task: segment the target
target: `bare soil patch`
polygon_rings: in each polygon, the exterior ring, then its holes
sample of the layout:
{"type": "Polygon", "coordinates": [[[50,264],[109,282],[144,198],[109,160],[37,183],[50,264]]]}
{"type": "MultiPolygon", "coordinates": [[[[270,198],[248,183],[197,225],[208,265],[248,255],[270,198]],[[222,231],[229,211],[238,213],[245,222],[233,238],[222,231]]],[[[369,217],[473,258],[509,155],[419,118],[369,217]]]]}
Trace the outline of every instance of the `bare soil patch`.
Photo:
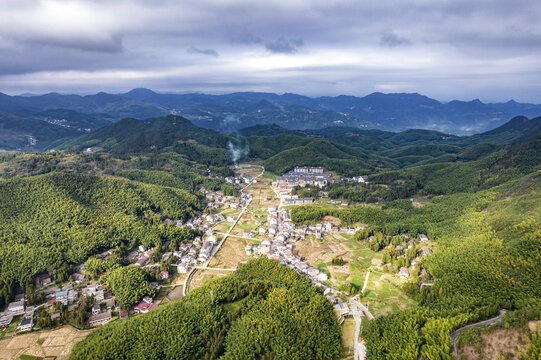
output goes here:
{"type": "Polygon", "coordinates": [[[529,332],[524,328],[501,329],[488,333],[481,334],[482,342],[478,345],[468,345],[457,351],[460,353],[459,359],[470,360],[498,360],[500,355],[509,360],[518,360],[519,358],[517,348],[518,344],[523,349],[527,349],[527,344],[526,340],[529,332]]]}
{"type": "Polygon", "coordinates": [[[209,262],[209,267],[230,268],[235,268],[239,262],[247,261],[248,257],[245,252],[244,249],[247,240],[232,237],[228,237],[218,252],[213,259],[209,262]]]}
{"type": "Polygon", "coordinates": [[[189,289],[192,289],[197,288],[201,286],[215,277],[224,277],[232,273],[228,271],[205,270],[198,270],[193,276],[190,282],[189,289]]]}
{"type": "Polygon", "coordinates": [[[12,360],[19,359],[21,355],[25,354],[39,357],[52,356],[56,356],[58,360],[64,360],[68,358],[74,345],[90,334],[93,330],[80,331],[70,326],[65,326],[60,329],[37,331],[6,338],[0,340],[0,360],[12,360]],[[42,344],[37,344],[40,339],[44,340],[42,344]]]}

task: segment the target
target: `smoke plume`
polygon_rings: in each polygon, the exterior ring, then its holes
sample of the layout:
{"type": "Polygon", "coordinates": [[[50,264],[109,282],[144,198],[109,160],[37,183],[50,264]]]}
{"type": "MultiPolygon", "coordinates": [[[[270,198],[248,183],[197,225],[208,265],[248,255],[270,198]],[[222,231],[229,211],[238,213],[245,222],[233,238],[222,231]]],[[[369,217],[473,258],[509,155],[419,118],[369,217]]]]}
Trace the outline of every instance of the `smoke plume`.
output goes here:
{"type": "Polygon", "coordinates": [[[245,156],[247,156],[250,150],[249,145],[247,141],[242,141],[243,143],[242,145],[240,140],[237,140],[233,141],[228,141],[227,145],[228,151],[235,165],[237,165],[239,160],[245,156]]]}

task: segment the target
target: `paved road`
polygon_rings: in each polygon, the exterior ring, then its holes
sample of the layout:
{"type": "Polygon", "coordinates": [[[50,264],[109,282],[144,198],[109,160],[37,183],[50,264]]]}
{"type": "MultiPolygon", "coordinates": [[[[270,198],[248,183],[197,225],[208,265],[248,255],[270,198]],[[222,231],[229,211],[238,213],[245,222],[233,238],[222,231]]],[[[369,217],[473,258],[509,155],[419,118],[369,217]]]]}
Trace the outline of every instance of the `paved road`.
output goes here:
{"type": "MultiPolygon", "coordinates": [[[[228,237],[244,239],[249,240],[256,240],[256,239],[244,236],[236,235],[231,235],[231,233],[228,237]]],[[[219,232],[214,233],[220,235],[225,235],[225,233],[219,232]]]]}
{"type": "Polygon", "coordinates": [[[364,294],[364,292],[368,283],[368,281],[371,270],[368,270],[367,274],[366,275],[365,279],[361,292],[361,294],[364,294]]]}
{"type": "MultiPolygon", "coordinates": [[[[247,185],[242,188],[241,187],[241,192],[245,189],[251,185],[252,185],[254,179],[256,179],[260,177],[264,174],[265,170],[264,166],[259,166],[262,168],[262,172],[258,175],[252,178],[252,182],[251,180],[247,185]]],[[[257,166],[259,165],[255,165],[253,166],[257,166]]]]}
{"type": "Polygon", "coordinates": [[[359,342],[359,348],[360,346],[359,353],[359,360],[364,360],[366,356],[367,349],[365,344],[364,341],[365,340],[363,340],[359,342]]]}
{"type": "MultiPolygon", "coordinates": [[[[253,196],[245,205],[242,210],[224,236],[220,242],[213,250],[207,261],[201,265],[196,267],[192,268],[186,277],[183,288],[183,296],[186,296],[188,289],[188,285],[193,275],[197,269],[209,269],[208,265],[212,259],[216,254],[219,250],[230,234],[232,230],[236,225],[249,206],[253,199],[253,196]]],[[[253,184],[253,179],[259,178],[265,171],[265,169],[262,165],[262,172],[258,175],[252,179],[252,181],[242,188],[241,192],[248,187],[253,184]]],[[[222,270],[231,271],[228,269],[220,269],[222,270]]]]}
{"type": "Polygon", "coordinates": [[[453,351],[455,354],[455,359],[458,360],[457,343],[458,338],[461,332],[462,332],[471,328],[476,327],[485,327],[496,323],[501,321],[501,317],[505,312],[505,310],[500,310],[500,314],[496,317],[490,319],[475,323],[467,325],[454,331],[450,336],[453,342],[453,351]]]}
{"type": "Polygon", "coordinates": [[[351,300],[350,298],[350,302],[353,302],[356,306],[360,308],[370,321],[374,319],[374,317],[370,312],[367,307],[364,306],[364,305],[352,298],[351,300]]]}
{"type": "Polygon", "coordinates": [[[360,357],[361,353],[361,348],[359,339],[360,333],[361,321],[361,317],[359,312],[357,308],[358,303],[352,299],[350,299],[350,312],[354,318],[355,322],[354,341],[354,360],[360,360],[364,359],[360,357]]]}

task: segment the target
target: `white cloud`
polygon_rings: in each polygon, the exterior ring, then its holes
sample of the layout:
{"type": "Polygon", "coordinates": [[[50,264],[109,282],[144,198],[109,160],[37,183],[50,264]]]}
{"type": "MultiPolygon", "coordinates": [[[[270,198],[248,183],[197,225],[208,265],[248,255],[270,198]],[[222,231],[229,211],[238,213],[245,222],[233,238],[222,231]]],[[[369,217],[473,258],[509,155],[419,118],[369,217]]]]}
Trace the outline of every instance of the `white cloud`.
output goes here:
{"type": "Polygon", "coordinates": [[[195,90],[213,92],[245,90],[292,91],[313,95],[346,93],[361,94],[373,91],[417,91],[447,99],[475,92],[474,97],[532,100],[541,89],[541,25],[537,20],[541,14],[541,3],[525,0],[431,1],[427,0],[362,2],[353,0],[327,1],[274,0],[262,2],[243,0],[208,0],[196,1],[158,0],[150,2],[142,0],[0,0],[0,91],[13,92],[59,90],[79,91],[126,90],[131,87],[147,86],[160,90],[195,90]],[[469,79],[472,85],[469,90],[466,85],[469,79]]]}

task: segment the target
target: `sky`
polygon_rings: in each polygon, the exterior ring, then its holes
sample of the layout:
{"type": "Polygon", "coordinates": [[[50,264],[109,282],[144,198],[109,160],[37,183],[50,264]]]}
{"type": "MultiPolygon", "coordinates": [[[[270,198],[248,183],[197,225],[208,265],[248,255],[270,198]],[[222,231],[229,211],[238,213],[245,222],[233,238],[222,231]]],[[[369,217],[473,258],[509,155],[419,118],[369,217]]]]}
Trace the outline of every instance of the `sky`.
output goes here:
{"type": "Polygon", "coordinates": [[[88,94],[103,91],[117,93],[141,86],[163,92],[200,92],[217,94],[238,91],[292,92],[310,96],[347,94],[361,96],[377,91],[386,93],[417,92],[444,101],[455,99],[465,100],[541,102],[541,0],[306,0],[196,0],[0,0],[0,91],[8,94],[57,92],[88,94]]]}

